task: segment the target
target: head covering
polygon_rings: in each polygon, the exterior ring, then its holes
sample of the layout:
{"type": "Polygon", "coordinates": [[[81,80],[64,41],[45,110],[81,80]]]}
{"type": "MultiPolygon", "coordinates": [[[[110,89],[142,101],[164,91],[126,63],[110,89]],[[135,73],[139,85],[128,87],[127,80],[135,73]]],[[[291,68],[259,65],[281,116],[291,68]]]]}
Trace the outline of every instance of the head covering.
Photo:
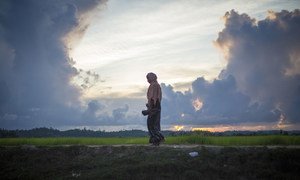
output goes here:
{"type": "Polygon", "coordinates": [[[154,102],[155,105],[157,101],[161,102],[162,96],[161,88],[158,82],[157,83],[157,78],[156,74],[155,74],[151,72],[146,75],[148,76],[146,76],[150,84],[150,85],[148,89],[147,94],[148,103],[150,103],[152,99],[154,102]]]}
{"type": "Polygon", "coordinates": [[[157,79],[156,73],[155,75],[153,72],[149,72],[151,73],[148,73],[146,77],[149,81],[150,83],[158,80],[157,79]]]}

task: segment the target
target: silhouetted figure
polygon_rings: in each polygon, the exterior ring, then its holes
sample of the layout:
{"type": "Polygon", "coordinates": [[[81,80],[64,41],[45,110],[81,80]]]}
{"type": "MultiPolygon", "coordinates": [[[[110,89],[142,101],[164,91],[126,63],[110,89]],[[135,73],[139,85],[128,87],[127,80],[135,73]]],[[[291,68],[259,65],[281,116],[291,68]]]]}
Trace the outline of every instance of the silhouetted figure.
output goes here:
{"type": "Polygon", "coordinates": [[[150,137],[149,142],[156,146],[158,146],[163,140],[164,142],[164,137],[160,132],[161,128],[160,127],[161,105],[162,95],[161,88],[158,82],[157,81],[157,76],[153,73],[151,72],[146,75],[147,80],[150,84],[148,89],[147,94],[148,103],[146,104],[147,108],[147,110],[142,111],[142,114],[146,116],[147,114],[148,116],[147,121],[147,125],[150,137]]]}

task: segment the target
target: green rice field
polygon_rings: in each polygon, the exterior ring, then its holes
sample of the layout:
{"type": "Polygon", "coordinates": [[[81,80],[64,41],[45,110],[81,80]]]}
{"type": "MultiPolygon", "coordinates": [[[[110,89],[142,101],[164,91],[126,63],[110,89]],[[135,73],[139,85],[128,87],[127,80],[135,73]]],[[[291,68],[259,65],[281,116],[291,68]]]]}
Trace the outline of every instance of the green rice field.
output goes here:
{"type": "MultiPolygon", "coordinates": [[[[268,145],[300,145],[300,136],[273,135],[259,136],[206,136],[188,135],[186,136],[166,137],[164,144],[192,144],[209,145],[232,146],[245,146],[268,145]]],[[[136,137],[105,138],[101,138],[79,137],[81,138],[63,137],[54,138],[0,138],[0,146],[7,146],[30,145],[44,146],[53,145],[104,145],[143,144],[148,144],[148,137],[136,137]]]]}

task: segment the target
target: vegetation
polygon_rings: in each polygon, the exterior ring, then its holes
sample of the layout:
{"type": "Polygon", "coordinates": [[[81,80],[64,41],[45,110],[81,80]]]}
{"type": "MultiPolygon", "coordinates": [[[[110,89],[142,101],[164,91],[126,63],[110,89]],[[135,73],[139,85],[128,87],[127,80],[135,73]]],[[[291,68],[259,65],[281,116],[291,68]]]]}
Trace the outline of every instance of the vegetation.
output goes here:
{"type": "Polygon", "coordinates": [[[211,145],[232,146],[237,146],[241,145],[245,146],[258,145],[300,145],[300,136],[296,136],[276,135],[254,136],[197,136],[193,135],[191,136],[190,136],[169,137],[167,143],[170,144],[200,144],[211,145]]]}
{"type": "MultiPolygon", "coordinates": [[[[125,130],[113,132],[106,132],[100,130],[96,131],[85,129],[73,129],[62,131],[55,129],[51,128],[42,128],[36,128],[28,130],[10,130],[0,129],[0,138],[15,137],[148,137],[148,132],[140,130],[125,130]]],[[[230,131],[220,132],[198,131],[171,131],[165,130],[161,132],[166,136],[175,136],[190,135],[213,136],[246,136],[269,135],[300,135],[300,131],[284,131],[280,130],[260,131],[230,131]]]]}
{"type": "Polygon", "coordinates": [[[279,148],[269,149],[264,147],[240,148],[227,147],[223,148],[209,147],[182,148],[162,147],[159,148],[146,146],[123,146],[119,147],[107,146],[98,147],[76,146],[63,147],[59,146],[52,147],[46,146],[42,147],[20,146],[15,147],[0,147],[0,175],[1,179],[102,179],[205,179],[299,179],[300,159],[300,149],[279,148]],[[188,154],[193,151],[199,152],[199,156],[193,158],[188,154]]]}
{"type": "Polygon", "coordinates": [[[250,179],[299,179],[300,157],[300,136],[278,131],[258,132],[236,132],[212,133],[207,131],[191,132],[180,132],[164,131],[166,138],[165,144],[173,146],[149,147],[147,132],[137,130],[116,132],[108,132],[84,130],[76,130],[62,131],[41,128],[30,130],[1,130],[0,147],[0,178],[5,179],[127,179],[250,179]],[[191,146],[176,148],[181,144],[186,145],[192,144],[217,145],[221,146],[191,146]],[[194,151],[198,152],[200,156],[192,157],[188,154],[194,151]],[[268,148],[267,145],[275,145],[275,148],[268,148]],[[294,147],[287,148],[288,145],[298,145],[294,147]],[[287,147],[276,147],[276,145],[282,145],[287,147]],[[84,146],[86,145],[102,145],[100,146],[84,146]],[[135,137],[129,137],[132,133],[135,137]],[[256,145],[264,146],[258,148],[256,145]]]}
{"type": "MultiPolygon", "coordinates": [[[[29,130],[8,130],[0,129],[0,145],[6,146],[29,145],[36,145],[40,146],[47,145],[103,145],[126,144],[148,144],[148,133],[141,130],[127,130],[115,132],[95,131],[84,129],[77,129],[62,131],[51,128],[36,128],[29,130]]],[[[298,131],[256,131],[257,132],[249,131],[239,131],[215,132],[216,133],[205,131],[163,131],[163,133],[166,137],[166,144],[194,144],[217,145],[227,146],[242,145],[300,145],[300,136],[298,135],[298,131]]]]}
{"type": "Polygon", "coordinates": [[[147,132],[140,130],[131,130],[129,131],[127,130],[115,132],[107,132],[99,130],[100,131],[96,131],[85,129],[73,129],[62,131],[56,129],[50,128],[33,128],[35,129],[25,130],[10,130],[0,129],[0,137],[129,137],[127,136],[136,137],[143,137],[147,136],[147,132]]]}
{"type": "MultiPolygon", "coordinates": [[[[180,136],[170,136],[166,137],[165,144],[199,144],[212,145],[231,146],[242,145],[246,146],[257,145],[300,145],[300,136],[273,135],[263,136],[212,136],[190,135],[184,135],[180,136]]],[[[128,144],[148,144],[148,137],[131,137],[109,138],[72,138],[61,137],[57,138],[0,138],[0,145],[5,146],[31,145],[43,146],[48,145],[105,145],[128,144]]]]}

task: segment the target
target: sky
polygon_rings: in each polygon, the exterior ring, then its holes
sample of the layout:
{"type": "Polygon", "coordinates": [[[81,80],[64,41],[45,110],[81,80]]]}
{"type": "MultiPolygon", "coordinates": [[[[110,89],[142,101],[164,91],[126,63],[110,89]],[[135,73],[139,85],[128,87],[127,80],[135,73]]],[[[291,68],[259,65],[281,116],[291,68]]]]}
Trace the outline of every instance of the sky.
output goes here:
{"type": "Polygon", "coordinates": [[[0,6],[0,128],[13,129],[28,129],[38,127],[52,127],[60,129],[83,128],[107,130],[139,129],[146,130],[146,118],[140,114],[145,107],[148,84],[145,77],[148,72],[156,73],[163,92],[161,128],[175,130],[194,130],[198,129],[214,131],[235,130],[262,130],[273,129],[300,130],[300,124],[300,57],[300,20],[300,1],[244,1],[175,0],[171,1],[110,0],[106,1],[96,0],[47,0],[43,1],[33,0],[18,1],[14,0],[2,0],[0,6]]]}

